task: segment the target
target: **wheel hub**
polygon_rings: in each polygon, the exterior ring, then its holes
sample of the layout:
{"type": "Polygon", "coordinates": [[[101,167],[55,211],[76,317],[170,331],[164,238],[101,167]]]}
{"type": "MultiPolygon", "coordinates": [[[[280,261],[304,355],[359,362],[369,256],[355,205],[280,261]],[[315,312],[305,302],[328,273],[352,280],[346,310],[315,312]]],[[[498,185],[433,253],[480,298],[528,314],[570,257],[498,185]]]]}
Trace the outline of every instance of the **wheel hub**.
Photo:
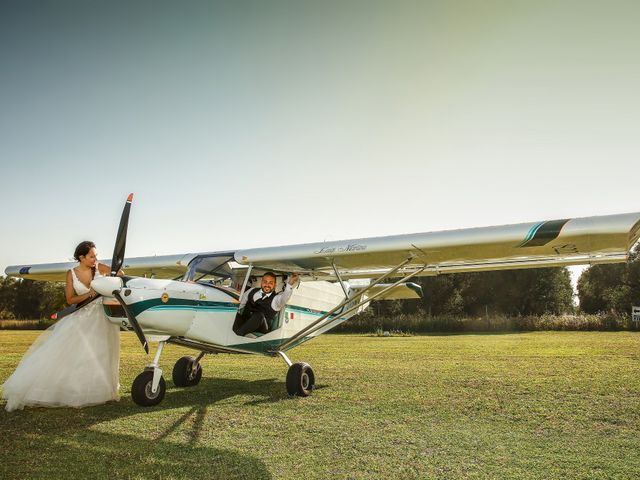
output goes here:
{"type": "Polygon", "coordinates": [[[152,392],[152,381],[151,381],[146,384],[145,389],[145,393],[148,399],[154,399],[159,395],[160,391],[159,385],[155,392],[156,393],[152,392]]]}

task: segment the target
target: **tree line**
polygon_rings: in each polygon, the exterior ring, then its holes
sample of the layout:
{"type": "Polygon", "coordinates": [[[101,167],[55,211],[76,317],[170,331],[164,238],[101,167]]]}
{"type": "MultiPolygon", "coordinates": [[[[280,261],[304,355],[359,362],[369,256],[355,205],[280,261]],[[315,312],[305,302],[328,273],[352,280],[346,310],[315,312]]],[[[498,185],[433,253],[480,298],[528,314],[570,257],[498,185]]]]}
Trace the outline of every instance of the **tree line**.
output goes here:
{"type": "MultiPolygon", "coordinates": [[[[450,315],[475,317],[480,316],[488,317],[497,315],[512,316],[536,316],[548,314],[560,315],[570,313],[630,315],[632,305],[640,305],[640,243],[631,254],[628,262],[622,264],[596,265],[585,270],[578,282],[579,311],[576,312],[569,272],[566,268],[546,268],[452,274],[418,278],[416,282],[423,288],[423,296],[420,300],[373,301],[368,314],[388,316],[403,314],[416,314],[428,317],[450,315]]],[[[0,318],[11,319],[35,319],[46,318],[65,307],[64,285],[59,283],[39,282],[0,277],[0,318]]]]}
{"type": "Polygon", "coordinates": [[[580,277],[577,285],[581,311],[588,313],[610,312],[618,314],[629,314],[632,305],[640,306],[640,242],[630,255],[629,261],[623,264],[597,265],[589,268],[580,277]]]}
{"type": "Polygon", "coordinates": [[[372,302],[373,314],[390,316],[396,314],[424,314],[428,316],[461,315],[470,317],[500,315],[513,317],[526,316],[555,315],[580,313],[587,314],[610,314],[620,316],[629,316],[633,305],[640,306],[640,243],[632,251],[627,263],[595,265],[586,269],[580,277],[577,284],[579,307],[574,306],[569,270],[563,267],[465,273],[420,278],[416,281],[423,289],[423,298],[418,301],[386,301],[372,302]]]}
{"type": "Polygon", "coordinates": [[[20,320],[49,318],[51,314],[63,309],[66,305],[64,290],[64,284],[48,282],[40,282],[29,280],[21,280],[8,277],[0,277],[0,319],[16,319],[20,320]]]}

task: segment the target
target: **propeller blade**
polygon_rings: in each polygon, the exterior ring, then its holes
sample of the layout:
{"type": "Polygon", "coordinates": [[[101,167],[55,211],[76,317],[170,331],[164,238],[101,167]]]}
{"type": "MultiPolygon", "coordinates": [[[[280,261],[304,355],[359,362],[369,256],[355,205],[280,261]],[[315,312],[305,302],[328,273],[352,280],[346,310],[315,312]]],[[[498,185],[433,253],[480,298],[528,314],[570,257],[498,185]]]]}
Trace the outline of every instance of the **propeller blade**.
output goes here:
{"type": "Polygon", "coordinates": [[[131,312],[128,306],[124,301],[119,291],[115,290],[113,293],[113,295],[118,301],[124,310],[128,320],[141,343],[147,354],[149,353],[149,349],[147,340],[140,326],[135,317],[131,312]]]}
{"type": "Polygon", "coordinates": [[[51,315],[50,318],[53,320],[60,320],[65,317],[77,311],[95,300],[101,296],[98,293],[95,297],[87,299],[80,303],[71,305],[64,309],[51,315]]]}
{"type": "MultiPolygon", "coordinates": [[[[111,276],[115,276],[122,266],[124,259],[125,248],[130,208],[133,200],[133,193],[130,193],[127,199],[122,213],[118,230],[111,265],[111,276]]],[[[62,310],[51,315],[50,318],[54,320],[59,320],[77,311],[102,296],[98,294],[94,297],[86,300],[77,304],[72,305],[62,310]]],[[[148,354],[148,347],[137,322],[134,318],[132,324],[139,338],[142,335],[141,341],[148,354]]],[[[125,313],[127,309],[123,302],[119,300],[121,304],[125,307],[125,313]]]]}
{"type": "Polygon", "coordinates": [[[115,276],[122,266],[124,260],[129,214],[133,197],[133,192],[128,197],[124,207],[120,221],[113,253],[113,256],[111,264],[111,276],[115,276]]]}

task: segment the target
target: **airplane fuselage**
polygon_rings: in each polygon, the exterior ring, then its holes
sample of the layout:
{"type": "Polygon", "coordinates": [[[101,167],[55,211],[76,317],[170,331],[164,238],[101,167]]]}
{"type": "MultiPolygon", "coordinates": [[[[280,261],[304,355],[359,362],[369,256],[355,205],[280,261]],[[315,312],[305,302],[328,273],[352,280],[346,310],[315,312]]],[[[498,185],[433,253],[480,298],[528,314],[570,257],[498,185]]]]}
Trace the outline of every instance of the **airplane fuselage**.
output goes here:
{"type": "MultiPolygon", "coordinates": [[[[294,291],[286,306],[278,315],[270,332],[254,338],[235,335],[232,328],[240,304],[238,292],[229,288],[200,283],[157,279],[129,278],[120,294],[146,334],[184,338],[209,345],[228,347],[248,352],[265,353],[277,347],[325,314],[345,299],[344,292],[339,284],[322,281],[301,283],[294,291]]],[[[104,308],[109,320],[128,329],[132,328],[117,301],[104,298],[104,308]]],[[[305,340],[316,336],[346,320],[362,309],[358,309],[324,329],[311,333],[305,340]]]]}

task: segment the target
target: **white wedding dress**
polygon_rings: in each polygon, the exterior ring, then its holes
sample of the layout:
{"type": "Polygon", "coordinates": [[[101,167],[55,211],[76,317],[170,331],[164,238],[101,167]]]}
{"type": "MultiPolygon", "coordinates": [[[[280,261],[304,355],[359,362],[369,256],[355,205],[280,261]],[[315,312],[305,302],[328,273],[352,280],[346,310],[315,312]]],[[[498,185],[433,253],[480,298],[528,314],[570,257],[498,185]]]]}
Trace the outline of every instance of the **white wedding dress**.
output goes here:
{"type": "MultiPolygon", "coordinates": [[[[6,410],[10,411],[30,406],[63,407],[61,406],[82,407],[119,399],[119,326],[108,321],[103,310],[102,299],[98,298],[88,305],[60,320],[41,335],[29,349],[14,372],[4,384],[2,388],[2,398],[7,400],[6,410]]],[[[83,295],[90,290],[80,282],[72,268],[73,287],[77,295],[83,295]]],[[[96,277],[100,275],[96,268],[96,277]]]]}

